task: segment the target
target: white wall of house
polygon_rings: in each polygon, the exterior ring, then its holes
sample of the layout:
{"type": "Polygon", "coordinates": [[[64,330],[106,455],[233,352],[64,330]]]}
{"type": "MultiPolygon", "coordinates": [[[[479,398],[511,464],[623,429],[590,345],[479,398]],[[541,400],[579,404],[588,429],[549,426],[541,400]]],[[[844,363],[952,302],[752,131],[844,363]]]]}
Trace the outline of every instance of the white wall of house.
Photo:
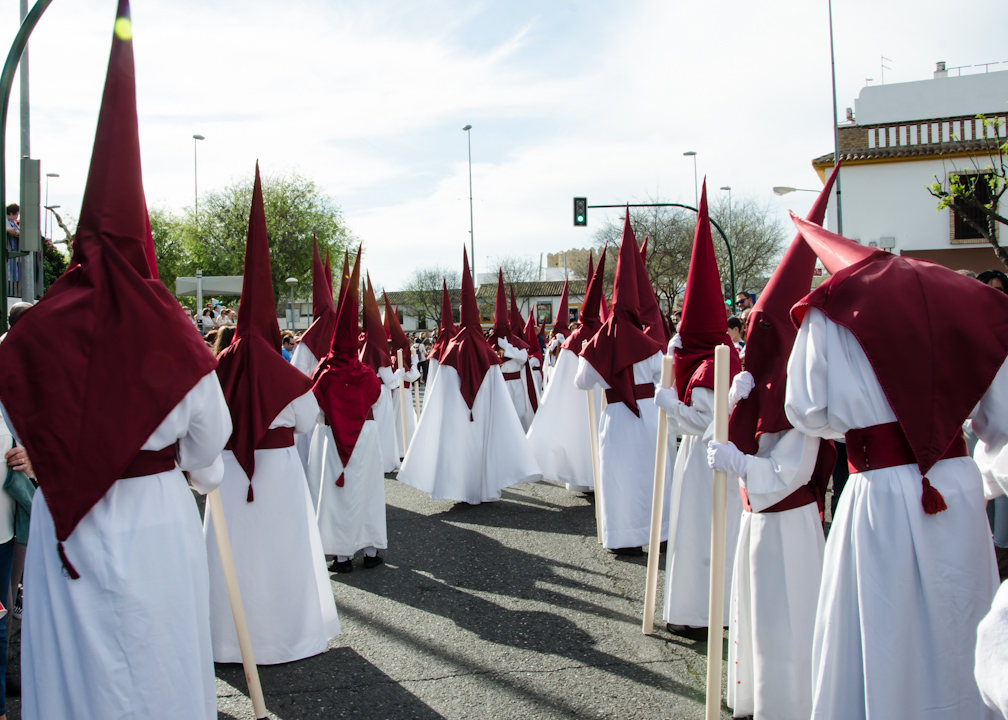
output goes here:
{"type": "Polygon", "coordinates": [[[862,89],[855,103],[855,120],[861,125],[955,116],[1004,112],[1008,98],[1008,71],[999,71],[958,76],[938,77],[919,81],[867,86],[862,89]]]}

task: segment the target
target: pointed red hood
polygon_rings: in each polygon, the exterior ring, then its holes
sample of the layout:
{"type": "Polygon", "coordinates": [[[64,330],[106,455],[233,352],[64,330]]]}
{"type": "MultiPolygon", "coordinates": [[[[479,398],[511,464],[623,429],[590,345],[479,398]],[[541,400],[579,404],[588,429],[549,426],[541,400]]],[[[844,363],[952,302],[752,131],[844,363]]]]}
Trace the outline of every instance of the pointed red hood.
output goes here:
{"type": "Polygon", "coordinates": [[[809,228],[807,232],[801,230],[799,225],[800,232],[830,275],[834,275],[842,270],[873,256],[886,255],[885,251],[874,248],[864,246],[852,240],[830,232],[820,227],[816,230],[809,228]]]}
{"type": "Polygon", "coordinates": [[[586,286],[585,293],[579,308],[579,323],[584,313],[588,298],[588,287],[594,276],[594,267],[593,254],[591,250],[589,250],[589,257],[587,270],[585,278],[586,278],[586,286]]]}
{"type": "Polygon", "coordinates": [[[570,335],[569,320],[569,306],[568,301],[569,279],[565,278],[564,285],[562,290],[560,303],[553,322],[553,335],[562,334],[565,339],[570,335]]]}
{"type": "Polygon", "coordinates": [[[361,353],[361,361],[376,373],[383,367],[391,367],[392,363],[389,351],[389,345],[386,332],[383,326],[379,307],[376,300],[369,276],[368,275],[364,297],[364,343],[361,353]]]}
{"type": "Polygon", "coordinates": [[[152,279],[159,279],[159,275],[156,258],[156,252],[153,239],[149,213],[145,205],[144,213],[145,217],[146,232],[145,253],[152,279]]]}
{"type": "MultiPolygon", "coordinates": [[[[790,319],[790,308],[809,293],[817,256],[798,233],[758,299],[748,318],[746,370],[752,374],[756,385],[747,399],[739,401],[730,418],[729,439],[746,454],[755,454],[758,449],[758,436],[764,433],[782,432],[792,427],[784,412],[784,397],[787,377],[787,362],[798,331],[790,319]]],[[[806,217],[810,223],[822,224],[838,170],[838,164],[806,217]]]]}
{"type": "Polygon", "coordinates": [[[706,183],[704,180],[694,241],[683,301],[682,316],[678,331],[684,348],[675,349],[675,378],[678,395],[683,402],[689,404],[693,387],[713,388],[714,376],[714,348],[722,343],[730,347],[730,378],[734,377],[742,368],[738,354],[727,332],[727,321],[719,274],[713,247],[706,195],[706,183]]]}
{"type": "Polygon", "coordinates": [[[932,262],[862,248],[853,242],[792,216],[799,231],[808,244],[828,257],[853,259],[856,250],[863,259],[843,268],[833,265],[834,273],[792,309],[792,320],[799,325],[808,307],[818,308],[832,321],[849,329],[862,347],[909,442],[922,473],[926,473],[949,448],[962,425],[991,384],[1008,353],[1008,296],[932,262]]]}
{"type": "MultiPolygon", "coordinates": [[[[627,211],[620,248],[614,282],[612,314],[579,354],[586,359],[624,403],[636,416],[640,415],[634,391],[633,364],[645,360],[663,349],[661,345],[646,335],[641,325],[639,313],[639,296],[637,284],[640,260],[639,252],[627,211]]],[[[596,269],[596,276],[602,276],[596,269]]]]}
{"type": "Polygon", "coordinates": [[[500,360],[496,353],[488,344],[483,335],[473,282],[469,267],[467,252],[464,249],[464,264],[462,276],[460,326],[448,344],[440,360],[440,364],[453,367],[458,373],[461,385],[460,391],[471,412],[477,394],[489,367],[500,364],[500,360]]]}
{"type": "Polygon", "coordinates": [[[511,332],[509,340],[516,348],[530,350],[524,330],[525,323],[516,302],[513,285],[509,287],[510,293],[510,328],[511,332]]]}
{"type": "Polygon", "coordinates": [[[327,247],[324,265],[324,272],[328,284],[330,301],[332,300],[333,294],[333,283],[331,270],[330,253],[329,249],[327,247]]]}
{"type": "Polygon", "coordinates": [[[336,320],[336,309],[333,301],[331,279],[329,275],[327,266],[323,265],[316,240],[313,249],[312,290],[313,318],[312,323],[302,336],[300,342],[306,346],[317,360],[321,360],[328,353],[336,320]]]}
{"type": "Polygon", "coordinates": [[[638,266],[639,275],[637,280],[640,297],[640,307],[641,319],[646,333],[657,342],[665,346],[671,338],[666,332],[664,319],[646,268],[647,237],[640,253],[641,262],[638,266]]]}
{"type": "MultiPolygon", "coordinates": [[[[359,288],[361,251],[359,247],[352,270],[346,284],[343,300],[340,305],[330,351],[315,371],[312,388],[329,425],[343,466],[347,465],[363,426],[373,405],[379,398],[381,384],[376,374],[359,360],[357,351],[359,330],[359,288]]],[[[344,476],[342,473],[335,483],[341,488],[344,484],[344,476]]]]}
{"type": "Polygon", "coordinates": [[[502,269],[499,269],[497,288],[496,292],[493,325],[487,340],[491,347],[495,352],[498,346],[497,339],[502,338],[510,342],[511,331],[510,316],[506,292],[503,279],[502,269]]]}
{"type": "Polygon", "coordinates": [[[441,314],[441,320],[436,340],[432,345],[428,355],[429,358],[439,361],[449,341],[456,331],[452,314],[452,307],[449,293],[447,288],[446,279],[443,278],[443,284],[441,314]]]}
{"type": "Polygon", "coordinates": [[[393,368],[398,369],[398,350],[402,350],[404,367],[407,371],[411,369],[411,344],[399,322],[396,311],[392,308],[387,294],[384,294],[385,310],[385,324],[391,344],[391,356],[393,368]]]}
{"type": "MultiPolygon", "coordinates": [[[[605,251],[600,256],[598,265],[588,277],[584,301],[581,306],[580,325],[571,334],[564,343],[563,347],[572,351],[576,354],[580,352],[583,342],[591,339],[601,328],[604,321],[600,318],[600,308],[603,301],[603,282],[605,263],[605,251]]],[[[592,269],[591,255],[589,261],[589,268],[592,269]]]]}
{"type": "Polygon", "coordinates": [[[534,321],[534,317],[530,308],[530,315],[525,325],[524,331],[524,335],[529,348],[530,357],[534,357],[538,359],[541,366],[543,359],[542,349],[538,341],[537,329],[534,321]]]}
{"type": "Polygon", "coordinates": [[[349,276],[349,269],[348,250],[345,248],[344,256],[343,267],[340,279],[341,280],[339,290],[336,307],[340,307],[342,304],[349,276]]]}
{"type": "Polygon", "coordinates": [[[128,3],[122,0],[118,7],[104,92],[70,269],[51,286],[41,301],[12,328],[0,349],[0,395],[14,429],[30,455],[54,522],[57,541],[64,540],[121,475],[156,428],[202,377],[214,369],[216,362],[168,289],[152,276],[145,249],[147,235],[136,109],[133,53],[128,3]],[[45,382],[25,382],[25,378],[45,378],[45,382]]]}
{"type": "Polygon", "coordinates": [[[270,259],[259,170],[257,164],[248,226],[243,285],[235,334],[230,345],[219,355],[217,372],[232,419],[233,431],[228,446],[250,481],[249,502],[254,498],[251,483],[255,468],[254,452],[274,419],[289,403],[309,390],[311,385],[307,377],[284,360],[280,352],[281,336],[276,316],[270,259]]]}

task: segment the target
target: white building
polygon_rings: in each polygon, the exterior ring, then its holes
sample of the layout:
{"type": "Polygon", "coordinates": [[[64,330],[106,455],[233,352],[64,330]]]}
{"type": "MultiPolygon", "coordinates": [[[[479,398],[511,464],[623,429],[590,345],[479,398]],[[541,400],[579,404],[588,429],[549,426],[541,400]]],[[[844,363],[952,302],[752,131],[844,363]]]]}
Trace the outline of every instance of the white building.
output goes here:
{"type": "MultiPolygon", "coordinates": [[[[1005,122],[1008,110],[1008,71],[967,73],[945,70],[945,63],[939,63],[933,79],[864,87],[856,101],[853,121],[839,126],[841,173],[842,234],[870,246],[876,246],[895,253],[933,260],[954,269],[969,269],[977,272],[1001,266],[990,245],[949,210],[936,211],[938,201],[926,189],[932,182],[945,180],[947,173],[974,174],[997,161],[996,147],[1005,141],[1005,122]],[[978,112],[1000,123],[992,136],[976,116],[978,112]],[[993,146],[995,154],[993,160],[986,155],[993,146]]],[[[833,152],[812,161],[823,182],[834,164],[833,152]]],[[[829,205],[828,226],[836,232],[836,198],[829,205]]]]}

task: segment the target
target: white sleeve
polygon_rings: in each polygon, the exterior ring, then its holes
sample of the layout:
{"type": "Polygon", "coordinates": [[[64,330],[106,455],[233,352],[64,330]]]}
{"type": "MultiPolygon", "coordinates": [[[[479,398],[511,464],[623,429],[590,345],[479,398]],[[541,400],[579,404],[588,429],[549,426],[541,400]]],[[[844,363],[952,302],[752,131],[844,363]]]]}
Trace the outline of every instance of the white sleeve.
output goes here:
{"type": "Polygon", "coordinates": [[[399,387],[399,383],[390,366],[382,366],[377,373],[379,378],[385,386],[391,389],[395,389],[399,387]]]}
{"type": "Polygon", "coordinates": [[[678,435],[693,435],[702,437],[713,421],[713,391],[707,388],[699,387],[694,387],[691,394],[691,401],[688,405],[681,402],[675,403],[671,412],[667,412],[668,419],[670,426],[670,431],[678,435]]]}
{"type": "Polygon", "coordinates": [[[975,678],[984,702],[990,707],[996,709],[1008,718],[1008,682],[1004,682],[1008,674],[1008,582],[1002,584],[996,594],[990,611],[978,626],[975,656],[975,678]]]}
{"type": "Polygon", "coordinates": [[[177,441],[177,459],[179,467],[188,471],[191,484],[200,494],[206,494],[216,488],[222,480],[224,469],[221,453],[232,432],[231,418],[216,373],[212,371],[198,382],[182,402],[189,403],[188,414],[189,421],[186,434],[177,441]]]}
{"type": "Polygon", "coordinates": [[[591,390],[595,385],[599,385],[604,389],[609,389],[609,386],[592,365],[583,357],[578,357],[578,369],[575,378],[575,383],[576,387],[582,390],[591,390]]]}
{"type": "Polygon", "coordinates": [[[786,416],[795,428],[809,435],[831,439],[843,439],[843,435],[829,427],[828,397],[827,338],[827,318],[818,308],[809,308],[802,322],[788,361],[785,407],[786,416]]]}
{"type": "Polygon", "coordinates": [[[295,349],[290,363],[304,374],[310,377],[318,363],[318,361],[308,347],[303,343],[299,343],[295,349]]]}
{"type": "Polygon", "coordinates": [[[754,511],[760,512],[781,501],[809,482],[817,460],[821,439],[792,429],[782,433],[767,457],[752,456],[752,461],[743,483],[746,488],[750,503],[754,511]]]}
{"type": "Polygon", "coordinates": [[[313,431],[317,424],[317,420],[320,410],[317,400],[313,392],[310,390],[294,400],[291,404],[295,414],[294,432],[303,434],[313,431]]]}

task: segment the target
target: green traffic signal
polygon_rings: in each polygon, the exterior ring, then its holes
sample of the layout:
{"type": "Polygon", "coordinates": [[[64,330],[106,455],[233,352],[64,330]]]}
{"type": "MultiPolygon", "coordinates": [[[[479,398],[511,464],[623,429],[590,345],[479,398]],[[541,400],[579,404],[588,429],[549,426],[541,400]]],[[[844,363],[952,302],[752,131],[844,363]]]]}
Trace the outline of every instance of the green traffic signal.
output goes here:
{"type": "Polygon", "coordinates": [[[574,197],[574,226],[587,226],[587,199],[583,197],[574,197]]]}

